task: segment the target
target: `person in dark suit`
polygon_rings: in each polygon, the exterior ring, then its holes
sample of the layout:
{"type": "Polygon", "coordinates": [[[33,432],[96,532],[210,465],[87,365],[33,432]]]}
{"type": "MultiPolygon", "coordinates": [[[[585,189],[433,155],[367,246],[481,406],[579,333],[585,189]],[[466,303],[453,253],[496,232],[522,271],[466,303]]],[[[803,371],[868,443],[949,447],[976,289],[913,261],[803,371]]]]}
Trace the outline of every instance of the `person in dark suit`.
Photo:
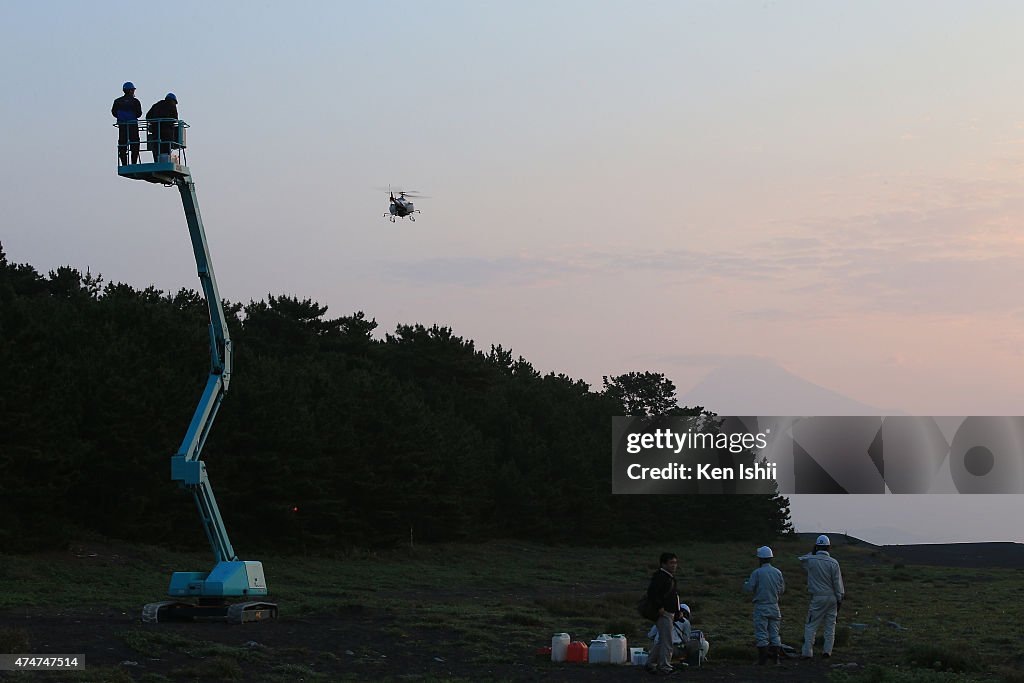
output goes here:
{"type": "Polygon", "coordinates": [[[678,567],[678,558],[674,553],[666,552],[659,557],[660,567],[652,576],[647,592],[647,598],[651,605],[659,608],[655,626],[659,634],[659,639],[651,649],[646,669],[651,673],[666,675],[672,673],[673,669],[671,662],[673,621],[679,610],[679,600],[675,573],[678,567]]]}

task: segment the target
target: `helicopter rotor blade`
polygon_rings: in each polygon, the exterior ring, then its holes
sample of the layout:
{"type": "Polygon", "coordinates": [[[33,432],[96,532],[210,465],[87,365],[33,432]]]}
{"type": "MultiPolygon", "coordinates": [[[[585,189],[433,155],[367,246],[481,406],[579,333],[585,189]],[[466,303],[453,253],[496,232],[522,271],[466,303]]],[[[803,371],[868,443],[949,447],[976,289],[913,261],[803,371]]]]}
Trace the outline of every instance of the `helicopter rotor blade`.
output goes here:
{"type": "Polygon", "coordinates": [[[406,197],[412,199],[420,199],[431,198],[431,196],[423,194],[419,191],[413,190],[404,190],[399,186],[377,186],[373,189],[380,191],[389,193],[389,195],[397,197],[406,197]]]}

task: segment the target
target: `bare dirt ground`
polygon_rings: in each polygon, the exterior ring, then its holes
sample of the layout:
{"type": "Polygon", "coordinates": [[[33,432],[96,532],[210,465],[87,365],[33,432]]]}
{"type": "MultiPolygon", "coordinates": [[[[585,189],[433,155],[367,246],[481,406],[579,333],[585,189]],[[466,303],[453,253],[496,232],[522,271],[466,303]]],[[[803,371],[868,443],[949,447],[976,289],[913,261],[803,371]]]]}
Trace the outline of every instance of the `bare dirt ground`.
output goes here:
{"type": "MultiPolygon", "coordinates": [[[[352,680],[361,681],[459,679],[471,681],[581,681],[662,680],[637,667],[566,664],[554,664],[545,657],[518,658],[511,653],[508,662],[483,664],[473,661],[472,643],[426,649],[418,641],[397,643],[382,635],[395,617],[372,613],[328,618],[283,618],[274,622],[239,625],[216,623],[193,623],[141,624],[137,616],[112,611],[79,609],[55,613],[39,610],[15,610],[0,614],[0,625],[17,627],[28,631],[35,650],[46,653],[84,653],[88,669],[109,669],[113,675],[99,680],[171,680],[175,681],[260,680],[352,680]],[[184,667],[181,655],[147,658],[126,645],[121,634],[137,629],[202,642],[216,643],[235,650],[273,653],[274,669],[259,661],[241,661],[242,677],[207,666],[203,669],[184,667]],[[304,677],[301,667],[317,672],[315,676],[304,677]],[[327,659],[319,653],[334,653],[327,659]]],[[[704,667],[684,669],[670,679],[701,681],[824,681],[832,666],[843,661],[839,656],[830,660],[789,660],[777,667],[709,661],[704,667]]],[[[41,680],[67,680],[55,674],[32,676],[41,680]]],[[[20,673],[15,680],[26,680],[20,673]]]]}

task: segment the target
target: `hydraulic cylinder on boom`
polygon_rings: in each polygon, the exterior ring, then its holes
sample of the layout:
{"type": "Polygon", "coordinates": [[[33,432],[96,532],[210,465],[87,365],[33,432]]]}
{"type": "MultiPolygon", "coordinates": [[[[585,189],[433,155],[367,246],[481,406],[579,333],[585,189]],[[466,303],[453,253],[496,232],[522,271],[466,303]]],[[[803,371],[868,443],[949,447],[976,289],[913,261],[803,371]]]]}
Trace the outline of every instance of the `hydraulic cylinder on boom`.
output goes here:
{"type": "Polygon", "coordinates": [[[216,566],[209,572],[173,572],[167,594],[174,599],[144,605],[142,616],[143,622],[155,622],[173,619],[221,619],[237,623],[277,618],[277,604],[263,601],[268,592],[261,561],[240,561],[232,546],[203,462],[200,457],[217,412],[230,384],[232,368],[232,346],[218,289],[199,208],[194,182],[184,159],[186,122],[177,120],[171,121],[161,120],[157,126],[150,120],[148,130],[170,131],[171,140],[157,140],[153,148],[168,154],[157,154],[153,163],[138,163],[118,166],[118,174],[123,177],[177,187],[181,197],[203,292],[208,307],[211,360],[210,374],[182,443],[171,461],[171,479],[193,495],[204,530],[213,550],[216,566]]]}

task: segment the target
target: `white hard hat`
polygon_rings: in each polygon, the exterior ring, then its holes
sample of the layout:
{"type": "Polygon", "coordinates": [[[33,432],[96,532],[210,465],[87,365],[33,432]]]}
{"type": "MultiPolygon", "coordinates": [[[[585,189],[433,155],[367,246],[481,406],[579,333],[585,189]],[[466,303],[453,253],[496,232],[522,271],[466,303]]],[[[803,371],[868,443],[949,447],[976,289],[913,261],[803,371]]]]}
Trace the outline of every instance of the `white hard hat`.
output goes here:
{"type": "Polygon", "coordinates": [[[831,545],[829,537],[823,534],[817,537],[815,544],[818,546],[829,546],[831,545]]]}
{"type": "Polygon", "coordinates": [[[690,609],[688,605],[684,603],[680,603],[679,606],[679,610],[682,611],[686,612],[688,614],[690,613],[690,609]]]}
{"type": "Polygon", "coordinates": [[[773,558],[773,552],[769,546],[763,546],[758,548],[756,552],[757,557],[761,559],[768,559],[773,558]]]}

